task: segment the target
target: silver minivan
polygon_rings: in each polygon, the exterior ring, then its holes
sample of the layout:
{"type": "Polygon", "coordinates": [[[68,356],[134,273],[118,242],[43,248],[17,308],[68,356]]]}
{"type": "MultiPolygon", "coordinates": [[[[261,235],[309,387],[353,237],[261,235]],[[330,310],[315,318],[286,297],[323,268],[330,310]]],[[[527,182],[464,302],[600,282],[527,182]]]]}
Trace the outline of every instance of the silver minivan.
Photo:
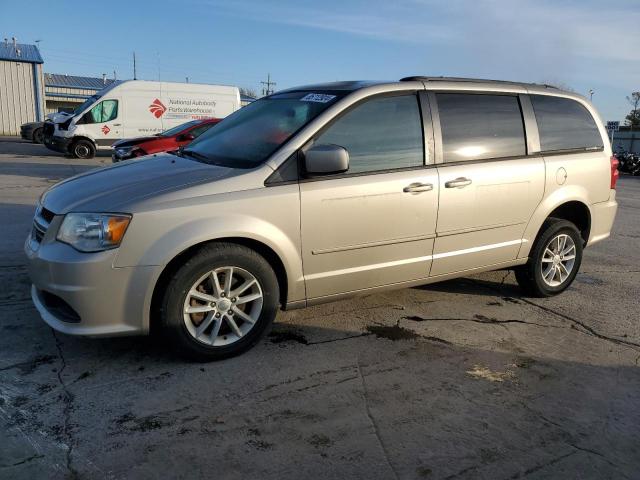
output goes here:
{"type": "Polygon", "coordinates": [[[95,336],[146,334],[158,328],[180,352],[199,359],[217,359],[237,354],[254,345],[272,322],[278,310],[305,307],[351,295],[436,282],[483,271],[511,268],[527,295],[552,296],[570,286],[579,269],[584,248],[608,237],[616,214],[615,187],[618,173],[604,127],[593,106],[584,97],[543,85],[436,77],[409,77],[397,82],[340,82],[299,87],[275,93],[238,110],[177,154],[160,154],[95,170],[66,180],[46,191],[38,202],[32,230],[25,245],[32,282],[32,300],[44,320],[54,329],[71,334],[95,336]]]}

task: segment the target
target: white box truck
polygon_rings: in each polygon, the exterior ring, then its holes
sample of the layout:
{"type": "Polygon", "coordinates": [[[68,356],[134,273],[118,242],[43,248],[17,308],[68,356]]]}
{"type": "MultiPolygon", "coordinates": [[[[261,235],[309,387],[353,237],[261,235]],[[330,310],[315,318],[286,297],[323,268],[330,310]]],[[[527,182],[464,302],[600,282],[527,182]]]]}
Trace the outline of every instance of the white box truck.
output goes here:
{"type": "Polygon", "coordinates": [[[50,149],[80,158],[92,158],[97,151],[109,151],[112,144],[121,139],[158,133],[191,120],[209,118],[221,118],[226,116],[240,108],[240,93],[237,87],[231,86],[130,80],[114,83],[88,99],[71,114],[58,114],[44,123],[44,144],[50,149]]]}

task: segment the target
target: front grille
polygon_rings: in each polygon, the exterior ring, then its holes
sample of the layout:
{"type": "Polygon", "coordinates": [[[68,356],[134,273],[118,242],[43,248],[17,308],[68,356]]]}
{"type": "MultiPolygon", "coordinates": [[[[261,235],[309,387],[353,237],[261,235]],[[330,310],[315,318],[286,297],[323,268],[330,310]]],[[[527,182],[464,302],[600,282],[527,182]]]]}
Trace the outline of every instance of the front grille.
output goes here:
{"type": "Polygon", "coordinates": [[[32,230],[31,235],[32,241],[39,245],[44,237],[49,227],[50,223],[53,219],[55,215],[54,213],[40,206],[36,209],[36,213],[34,217],[32,230]]]}
{"type": "Polygon", "coordinates": [[[53,123],[51,122],[45,122],[43,128],[43,134],[49,136],[53,136],[53,135],[55,131],[55,127],[53,123]]]}

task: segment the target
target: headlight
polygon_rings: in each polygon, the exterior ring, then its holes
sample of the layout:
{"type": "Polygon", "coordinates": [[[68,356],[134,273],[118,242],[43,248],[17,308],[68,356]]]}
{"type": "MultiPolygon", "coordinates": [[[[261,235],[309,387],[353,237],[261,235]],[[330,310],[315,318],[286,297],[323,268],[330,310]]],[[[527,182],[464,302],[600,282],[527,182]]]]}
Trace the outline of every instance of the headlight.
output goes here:
{"type": "Polygon", "coordinates": [[[115,148],[115,151],[118,156],[123,157],[133,156],[137,157],[142,156],[146,153],[142,149],[136,146],[131,146],[129,147],[119,147],[115,148]]]}
{"type": "Polygon", "coordinates": [[[57,235],[57,240],[68,244],[82,252],[95,252],[115,248],[119,246],[123,238],[131,219],[131,215],[115,214],[87,213],[70,213],[65,216],[57,235]]]}
{"type": "Polygon", "coordinates": [[[124,156],[130,153],[131,152],[133,147],[119,147],[115,149],[115,151],[116,153],[121,156],[124,156]]]}

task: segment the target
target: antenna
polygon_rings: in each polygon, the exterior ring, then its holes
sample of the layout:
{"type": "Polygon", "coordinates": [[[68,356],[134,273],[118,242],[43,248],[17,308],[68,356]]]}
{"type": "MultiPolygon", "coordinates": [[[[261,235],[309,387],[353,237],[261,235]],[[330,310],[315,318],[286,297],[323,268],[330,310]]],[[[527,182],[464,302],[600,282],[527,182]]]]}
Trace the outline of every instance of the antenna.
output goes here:
{"type": "Polygon", "coordinates": [[[133,79],[136,80],[137,80],[136,60],[136,54],[134,50],[133,55],[133,79]]]}

